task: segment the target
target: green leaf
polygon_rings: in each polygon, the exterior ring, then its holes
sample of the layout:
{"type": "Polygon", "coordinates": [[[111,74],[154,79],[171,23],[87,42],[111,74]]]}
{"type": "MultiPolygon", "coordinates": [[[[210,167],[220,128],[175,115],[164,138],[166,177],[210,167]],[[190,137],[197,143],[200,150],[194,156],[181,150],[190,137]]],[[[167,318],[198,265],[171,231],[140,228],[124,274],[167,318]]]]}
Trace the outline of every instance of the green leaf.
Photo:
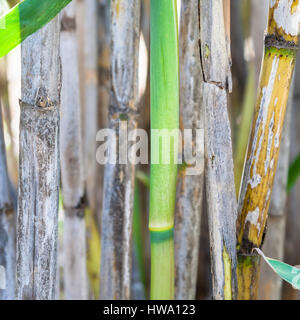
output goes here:
{"type": "Polygon", "coordinates": [[[266,257],[260,249],[256,248],[256,250],[263,258],[266,262],[273,270],[276,273],[284,280],[291,284],[295,289],[300,290],[300,269],[294,266],[292,266],[278,260],[266,257]]]}
{"type": "Polygon", "coordinates": [[[287,186],[287,191],[290,191],[292,187],[293,187],[297,180],[300,174],[300,154],[299,154],[290,166],[289,168],[287,186]]]}
{"type": "Polygon", "coordinates": [[[0,59],[24,40],[30,35],[38,30],[54,18],[71,0],[24,0],[10,10],[4,15],[0,17],[0,59]]]}

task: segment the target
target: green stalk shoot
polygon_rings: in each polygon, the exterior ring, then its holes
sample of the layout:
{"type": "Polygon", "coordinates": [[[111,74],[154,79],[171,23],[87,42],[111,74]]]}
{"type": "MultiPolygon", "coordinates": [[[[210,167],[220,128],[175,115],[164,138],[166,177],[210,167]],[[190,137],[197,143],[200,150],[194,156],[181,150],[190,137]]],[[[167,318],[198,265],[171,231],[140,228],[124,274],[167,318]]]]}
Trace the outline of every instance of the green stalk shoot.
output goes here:
{"type": "Polygon", "coordinates": [[[150,211],[149,226],[151,241],[151,299],[174,299],[174,243],[173,238],[174,216],[176,189],[177,169],[178,136],[179,122],[179,60],[178,37],[177,0],[165,1],[151,0],[151,29],[150,33],[151,41],[150,75],[151,97],[151,163],[150,186],[150,211]],[[161,140],[171,142],[170,136],[173,136],[174,145],[169,148],[162,148],[154,142],[154,129],[160,130],[161,140]],[[158,161],[154,161],[155,156],[159,156],[158,161]],[[168,157],[170,161],[162,161],[168,157]]]}

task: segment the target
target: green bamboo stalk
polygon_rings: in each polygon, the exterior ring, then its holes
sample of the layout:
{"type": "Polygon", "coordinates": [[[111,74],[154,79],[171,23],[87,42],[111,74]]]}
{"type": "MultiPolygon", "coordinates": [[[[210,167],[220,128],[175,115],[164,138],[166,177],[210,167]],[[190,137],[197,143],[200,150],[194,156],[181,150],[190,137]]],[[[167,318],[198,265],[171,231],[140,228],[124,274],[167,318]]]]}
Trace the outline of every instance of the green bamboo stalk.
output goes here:
{"type": "Polygon", "coordinates": [[[151,21],[150,32],[151,42],[150,73],[151,111],[151,164],[150,187],[150,209],[149,226],[151,241],[151,299],[174,299],[174,248],[173,233],[177,170],[177,165],[174,157],[178,143],[178,135],[174,133],[174,148],[170,148],[170,163],[166,164],[162,163],[161,157],[166,155],[163,149],[159,150],[160,159],[154,164],[154,156],[157,151],[157,146],[154,142],[154,129],[162,130],[167,128],[164,132],[160,132],[163,139],[167,138],[171,131],[179,128],[179,60],[178,37],[177,6],[177,0],[167,1],[151,0],[151,21]]]}

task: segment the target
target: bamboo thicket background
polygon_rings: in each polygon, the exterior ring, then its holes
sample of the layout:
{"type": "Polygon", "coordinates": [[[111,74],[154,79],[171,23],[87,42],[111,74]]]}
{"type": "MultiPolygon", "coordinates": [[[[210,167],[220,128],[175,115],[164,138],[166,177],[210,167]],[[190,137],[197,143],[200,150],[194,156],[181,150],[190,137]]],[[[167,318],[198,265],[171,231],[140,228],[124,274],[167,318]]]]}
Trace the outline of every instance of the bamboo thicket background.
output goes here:
{"type": "MultiPolygon", "coordinates": [[[[118,134],[119,122],[126,115],[128,130],[138,127],[146,130],[150,136],[150,0],[73,0],[57,17],[0,60],[0,299],[148,299],[150,295],[150,235],[148,230],[150,165],[108,164],[104,166],[96,163],[97,132],[104,127],[116,131],[118,143],[123,144],[118,134]],[[32,108],[37,101],[43,105],[43,111],[32,108]]],[[[199,175],[189,176],[184,166],[178,168],[175,210],[174,243],[175,275],[174,299],[231,299],[256,297],[237,294],[238,280],[235,270],[243,273],[236,247],[236,232],[235,225],[239,208],[244,204],[237,201],[259,85],[259,78],[264,52],[264,35],[268,22],[269,0],[177,0],[179,43],[180,99],[179,128],[204,128],[204,145],[200,145],[202,169],[199,175]]],[[[300,116],[300,61],[296,58],[296,67],[291,82],[276,174],[261,248],[266,256],[281,260],[293,266],[300,265],[300,180],[287,192],[289,166],[300,154],[300,129],[298,123],[300,116]]],[[[299,299],[299,292],[280,279],[263,261],[257,262],[261,264],[258,299],[299,299]]],[[[10,7],[19,1],[0,1],[0,14],[10,7]]]]}

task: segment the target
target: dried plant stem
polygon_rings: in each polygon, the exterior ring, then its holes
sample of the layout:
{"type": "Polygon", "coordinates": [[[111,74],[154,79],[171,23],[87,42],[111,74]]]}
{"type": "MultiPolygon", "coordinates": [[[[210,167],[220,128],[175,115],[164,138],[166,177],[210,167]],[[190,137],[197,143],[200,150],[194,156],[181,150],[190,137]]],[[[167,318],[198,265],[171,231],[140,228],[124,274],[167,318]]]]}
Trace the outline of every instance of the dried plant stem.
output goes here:
{"type": "Polygon", "coordinates": [[[203,100],[205,116],[205,129],[204,133],[205,149],[205,173],[211,254],[211,265],[213,281],[213,299],[234,299],[236,295],[236,278],[235,274],[236,264],[236,245],[235,226],[237,205],[235,191],[233,165],[231,132],[227,109],[227,95],[231,88],[230,56],[228,43],[229,39],[225,31],[223,0],[212,1],[208,0],[200,0],[200,21],[201,59],[204,77],[203,94],[203,100]]]}
{"type": "MultiPolygon", "coordinates": [[[[287,194],[286,190],[288,177],[290,142],[290,131],[291,115],[293,100],[293,87],[292,85],[290,92],[284,125],[282,134],[280,150],[278,161],[270,203],[269,214],[267,223],[268,229],[264,243],[263,250],[266,255],[275,259],[284,260],[284,249],[285,233],[287,210],[287,194]]],[[[282,279],[267,265],[264,261],[261,265],[261,273],[259,287],[259,299],[268,300],[281,300],[282,279]]]]}
{"type": "Polygon", "coordinates": [[[198,258],[200,235],[200,224],[202,204],[204,175],[204,142],[203,138],[204,122],[204,115],[202,103],[202,70],[201,66],[199,42],[200,35],[198,10],[199,10],[198,0],[181,0],[180,47],[180,116],[183,129],[193,129],[193,134],[199,140],[186,147],[193,147],[194,152],[201,157],[196,159],[197,171],[195,170],[195,175],[189,175],[186,167],[180,170],[177,183],[177,200],[175,218],[175,298],[184,300],[189,299],[195,299],[197,280],[198,262],[198,258]],[[197,136],[196,130],[201,134],[197,136]]]}
{"type": "Polygon", "coordinates": [[[18,207],[17,240],[17,299],[54,299],[56,290],[57,239],[58,217],[59,183],[59,127],[60,83],[59,40],[59,19],[55,18],[47,25],[31,36],[22,43],[22,92],[20,130],[19,196],[18,207]]]}
{"type": "Polygon", "coordinates": [[[77,1],[73,0],[61,13],[61,36],[60,47],[62,67],[61,115],[60,149],[61,155],[61,170],[62,192],[64,211],[64,286],[65,298],[69,300],[78,300],[87,299],[88,292],[86,262],[86,241],[84,211],[84,204],[83,202],[84,190],[81,127],[80,104],[78,69],[77,46],[76,19],[75,13],[77,1]]]}
{"type": "MultiPolygon", "coordinates": [[[[104,177],[104,195],[101,230],[101,244],[102,248],[100,274],[100,299],[129,299],[130,295],[131,269],[131,246],[134,181],[134,164],[128,163],[128,159],[121,159],[120,153],[117,164],[106,163],[104,177]]],[[[111,0],[111,91],[109,113],[109,127],[115,132],[118,146],[125,147],[119,136],[120,131],[130,130],[136,127],[136,122],[138,90],[137,86],[138,68],[138,55],[140,27],[140,0],[111,0]]]]}
{"type": "Polygon", "coordinates": [[[254,117],[251,132],[241,188],[239,198],[237,229],[238,247],[238,299],[256,299],[259,274],[259,257],[252,249],[256,247],[260,248],[264,237],[266,223],[278,158],[281,136],[292,76],[295,64],[296,54],[298,46],[298,27],[300,20],[300,1],[278,0],[270,1],[268,27],[265,39],[265,47],[254,117]]]}

